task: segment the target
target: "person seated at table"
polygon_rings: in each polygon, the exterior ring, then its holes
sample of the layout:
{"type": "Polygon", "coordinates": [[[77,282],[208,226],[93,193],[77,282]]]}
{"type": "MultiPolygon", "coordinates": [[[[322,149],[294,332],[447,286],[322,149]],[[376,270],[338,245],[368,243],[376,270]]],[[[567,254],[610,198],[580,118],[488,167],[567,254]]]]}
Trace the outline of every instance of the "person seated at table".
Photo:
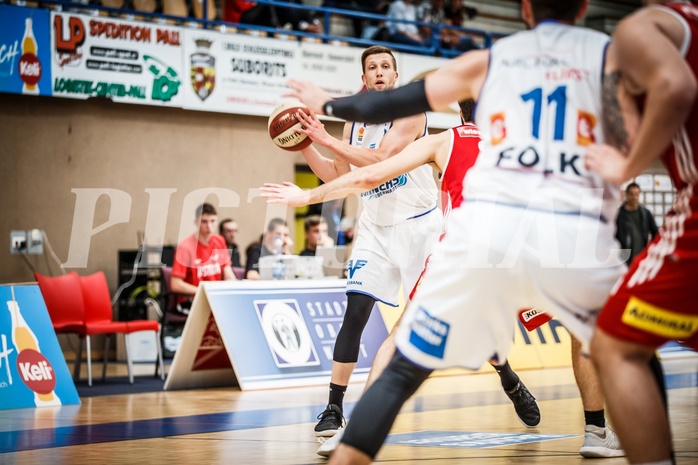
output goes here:
{"type": "Polygon", "coordinates": [[[335,244],[328,234],[328,224],[324,217],[317,215],[310,215],[304,220],[305,244],[305,249],[300,252],[299,256],[315,256],[317,247],[319,246],[330,247],[335,244]]]}
{"type": "Polygon", "coordinates": [[[237,243],[237,236],[239,229],[238,223],[233,218],[227,218],[220,222],[219,229],[220,235],[224,237],[231,259],[231,267],[242,267],[239,247],[237,243]]]}
{"type": "Polygon", "coordinates": [[[275,243],[277,235],[281,237],[283,243],[281,253],[287,255],[292,254],[293,247],[294,243],[291,239],[289,229],[286,221],[280,218],[273,218],[270,221],[263,236],[262,241],[258,244],[254,244],[249,247],[247,251],[247,260],[245,270],[245,275],[246,279],[257,280],[261,278],[259,272],[259,264],[260,258],[266,256],[274,254],[275,243]]]}
{"type": "Polygon", "coordinates": [[[173,293],[181,294],[178,300],[178,308],[181,312],[186,314],[191,305],[191,300],[197,289],[200,282],[205,281],[232,280],[236,279],[232,271],[230,258],[224,238],[214,233],[216,229],[217,215],[215,207],[208,203],[204,203],[196,208],[194,224],[199,228],[197,232],[187,237],[177,246],[173,266],[170,286],[173,293]]]}

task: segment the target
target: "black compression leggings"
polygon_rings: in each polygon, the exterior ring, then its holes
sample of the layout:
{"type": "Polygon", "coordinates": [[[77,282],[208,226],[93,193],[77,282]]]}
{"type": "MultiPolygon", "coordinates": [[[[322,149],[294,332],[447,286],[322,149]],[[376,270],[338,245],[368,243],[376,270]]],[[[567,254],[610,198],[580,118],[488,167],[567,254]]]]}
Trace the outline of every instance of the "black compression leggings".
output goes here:
{"type": "Polygon", "coordinates": [[[411,397],[431,373],[431,370],[425,370],[414,365],[398,352],[393,357],[387,368],[361,398],[352,413],[351,420],[347,425],[342,441],[345,444],[355,448],[373,458],[378,452],[389,432],[404,402],[411,397]]]}
{"type": "Polygon", "coordinates": [[[367,323],[376,300],[368,295],[352,292],[347,293],[347,307],[343,321],[342,326],[336,339],[333,357],[334,361],[342,363],[357,363],[360,347],[361,335],[367,323]]]}

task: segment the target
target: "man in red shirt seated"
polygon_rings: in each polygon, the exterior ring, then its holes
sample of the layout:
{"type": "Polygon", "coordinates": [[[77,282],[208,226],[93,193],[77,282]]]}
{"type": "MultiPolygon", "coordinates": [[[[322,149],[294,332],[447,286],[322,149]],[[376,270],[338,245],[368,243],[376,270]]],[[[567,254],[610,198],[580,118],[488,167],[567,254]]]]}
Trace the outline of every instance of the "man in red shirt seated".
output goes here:
{"type": "MultiPolygon", "coordinates": [[[[232,270],[230,258],[225,240],[222,236],[215,234],[217,223],[217,211],[211,204],[205,203],[196,208],[195,223],[198,227],[198,232],[187,237],[177,247],[172,271],[171,286],[171,291],[178,294],[189,295],[193,296],[196,292],[198,286],[201,281],[236,280],[232,270]]],[[[181,301],[187,301],[186,297],[182,296],[181,301]]]]}

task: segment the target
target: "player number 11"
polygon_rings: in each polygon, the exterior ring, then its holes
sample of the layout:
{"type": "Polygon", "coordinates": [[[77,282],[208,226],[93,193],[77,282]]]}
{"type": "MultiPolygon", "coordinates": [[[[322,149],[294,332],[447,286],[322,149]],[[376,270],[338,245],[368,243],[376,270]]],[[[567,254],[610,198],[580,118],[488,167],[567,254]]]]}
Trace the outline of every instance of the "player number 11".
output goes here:
{"type": "MultiPolygon", "coordinates": [[[[563,140],[564,136],[564,125],[566,105],[566,86],[558,86],[552,93],[547,96],[547,105],[554,103],[556,107],[555,111],[554,140],[563,140]]],[[[521,95],[523,102],[533,101],[532,128],[532,134],[537,140],[539,137],[543,98],[543,89],[538,87],[525,94],[521,95]]]]}

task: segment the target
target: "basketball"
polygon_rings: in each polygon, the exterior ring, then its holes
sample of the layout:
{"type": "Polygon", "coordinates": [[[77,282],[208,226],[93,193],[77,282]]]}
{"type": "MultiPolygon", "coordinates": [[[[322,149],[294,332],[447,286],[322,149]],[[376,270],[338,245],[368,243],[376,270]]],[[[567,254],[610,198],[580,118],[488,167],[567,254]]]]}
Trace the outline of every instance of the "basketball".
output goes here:
{"type": "Polygon", "coordinates": [[[307,114],[309,111],[303,104],[297,101],[287,101],[276,107],[271,114],[268,121],[268,129],[270,137],[277,146],[288,151],[298,151],[307,147],[312,143],[311,139],[295,130],[297,128],[302,127],[296,116],[297,111],[303,109],[307,114]]]}

